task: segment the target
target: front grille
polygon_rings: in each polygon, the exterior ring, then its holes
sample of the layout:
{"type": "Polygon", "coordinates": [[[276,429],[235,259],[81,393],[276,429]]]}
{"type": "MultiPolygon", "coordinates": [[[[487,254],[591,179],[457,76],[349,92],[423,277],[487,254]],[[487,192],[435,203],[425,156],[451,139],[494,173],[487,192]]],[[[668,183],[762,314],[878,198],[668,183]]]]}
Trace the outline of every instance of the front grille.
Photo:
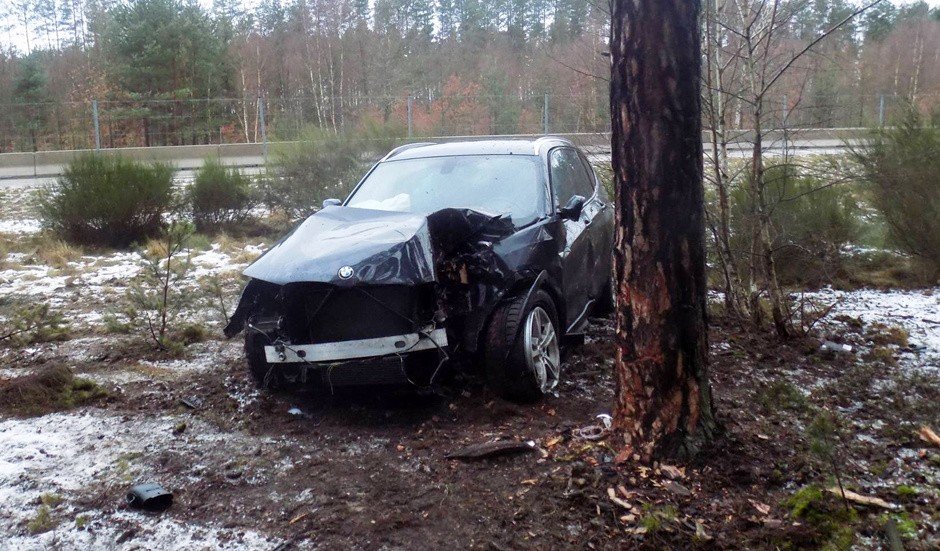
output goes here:
{"type": "Polygon", "coordinates": [[[433,315],[433,290],[428,286],[377,286],[339,287],[325,284],[298,283],[285,285],[283,292],[283,302],[285,314],[285,328],[292,342],[310,344],[364,339],[413,333],[430,323],[433,315]]]}
{"type": "Polygon", "coordinates": [[[331,387],[345,386],[396,385],[408,382],[407,367],[404,358],[390,357],[392,358],[375,358],[367,360],[348,362],[327,366],[320,369],[320,373],[323,383],[331,387]]]}

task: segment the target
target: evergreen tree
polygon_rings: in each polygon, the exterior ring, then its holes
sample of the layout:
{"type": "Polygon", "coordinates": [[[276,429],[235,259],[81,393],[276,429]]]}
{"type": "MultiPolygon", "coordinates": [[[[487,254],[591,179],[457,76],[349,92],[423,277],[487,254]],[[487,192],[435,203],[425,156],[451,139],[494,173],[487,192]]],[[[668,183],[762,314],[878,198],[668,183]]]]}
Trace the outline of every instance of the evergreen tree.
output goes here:
{"type": "Polygon", "coordinates": [[[103,40],[112,75],[122,90],[144,98],[201,97],[224,97],[230,89],[230,69],[224,37],[220,36],[208,15],[192,0],[185,2],[174,0],[135,0],[129,4],[114,9],[104,31],[103,40]]]}
{"type": "Polygon", "coordinates": [[[19,60],[19,70],[13,83],[13,98],[16,103],[20,104],[15,112],[16,118],[16,124],[20,131],[28,135],[30,140],[30,146],[34,152],[39,148],[38,137],[45,125],[49,110],[46,86],[47,80],[41,64],[41,52],[35,52],[19,60]]]}
{"type": "Polygon", "coordinates": [[[406,37],[410,40],[423,40],[430,41],[433,33],[434,9],[433,5],[425,0],[375,0],[375,25],[377,29],[386,30],[390,28],[395,28],[402,37],[406,37]]]}
{"type": "Polygon", "coordinates": [[[896,6],[890,1],[883,1],[869,10],[865,15],[864,20],[864,38],[865,42],[880,42],[885,39],[894,27],[897,18],[898,10],[896,6]]]}
{"type": "Polygon", "coordinates": [[[459,19],[457,12],[457,1],[453,0],[439,0],[438,5],[438,18],[440,30],[437,37],[441,39],[455,38],[457,35],[457,27],[459,19]]]}

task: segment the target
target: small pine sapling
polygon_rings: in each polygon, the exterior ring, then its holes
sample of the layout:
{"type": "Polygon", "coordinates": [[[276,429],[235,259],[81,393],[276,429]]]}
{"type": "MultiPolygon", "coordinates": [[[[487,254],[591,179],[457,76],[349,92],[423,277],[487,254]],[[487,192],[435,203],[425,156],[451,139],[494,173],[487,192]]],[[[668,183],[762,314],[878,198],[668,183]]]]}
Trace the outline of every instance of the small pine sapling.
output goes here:
{"type": "Polygon", "coordinates": [[[191,255],[187,247],[189,239],[195,231],[191,224],[173,221],[159,241],[159,246],[140,252],[146,262],[144,269],[128,289],[128,318],[133,325],[141,329],[155,344],[160,350],[175,350],[179,348],[170,338],[171,329],[182,312],[192,301],[192,295],[183,285],[192,267],[191,255]]]}

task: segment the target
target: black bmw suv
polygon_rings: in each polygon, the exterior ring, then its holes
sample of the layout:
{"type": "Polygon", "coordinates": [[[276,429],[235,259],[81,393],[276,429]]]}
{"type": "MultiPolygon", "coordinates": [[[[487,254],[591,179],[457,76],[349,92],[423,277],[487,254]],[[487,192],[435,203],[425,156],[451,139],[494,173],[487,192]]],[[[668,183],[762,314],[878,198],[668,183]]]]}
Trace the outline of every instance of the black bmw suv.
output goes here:
{"type": "Polygon", "coordinates": [[[229,338],[244,330],[247,359],[254,378],[265,387],[320,381],[332,387],[343,385],[410,383],[421,385],[433,383],[445,362],[461,354],[481,360],[490,386],[509,400],[532,401],[553,390],[561,377],[560,348],[568,337],[581,334],[590,313],[611,308],[611,252],[613,240],[613,208],[585,155],[566,139],[546,137],[532,140],[503,140],[408,144],[390,152],[368,172],[345,200],[329,200],[243,272],[250,279],[225,331],[229,338]]]}

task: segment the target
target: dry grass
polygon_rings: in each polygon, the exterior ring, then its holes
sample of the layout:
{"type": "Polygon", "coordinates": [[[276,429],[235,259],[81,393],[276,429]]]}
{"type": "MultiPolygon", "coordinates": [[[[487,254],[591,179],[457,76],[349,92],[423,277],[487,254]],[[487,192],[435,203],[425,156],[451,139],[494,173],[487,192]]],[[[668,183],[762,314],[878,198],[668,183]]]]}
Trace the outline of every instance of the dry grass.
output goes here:
{"type": "Polygon", "coordinates": [[[0,381],[0,411],[13,415],[26,416],[34,416],[79,406],[107,396],[107,392],[91,381],[75,377],[66,366],[45,367],[35,373],[0,381]]]}
{"type": "Polygon", "coordinates": [[[904,347],[908,345],[909,334],[904,328],[897,326],[889,326],[879,323],[874,323],[868,328],[866,336],[876,345],[882,346],[889,345],[895,345],[899,347],[904,347]]]}
{"type": "Polygon", "coordinates": [[[8,258],[8,256],[11,251],[11,247],[12,243],[11,239],[4,234],[0,234],[0,269],[7,269],[12,266],[8,258]]]}
{"type": "Polygon", "coordinates": [[[35,254],[43,263],[56,268],[64,268],[71,262],[76,262],[83,256],[84,252],[80,246],[72,245],[62,240],[44,235],[43,233],[42,241],[35,254]]]}
{"type": "Polygon", "coordinates": [[[165,258],[167,255],[167,246],[166,239],[160,238],[152,238],[147,240],[142,249],[145,256],[149,258],[165,258]]]}
{"type": "Polygon", "coordinates": [[[28,264],[41,264],[60,269],[68,268],[69,263],[79,261],[84,254],[83,248],[66,242],[47,232],[18,237],[0,237],[0,262],[10,253],[21,253],[27,255],[22,262],[28,264]]]}

